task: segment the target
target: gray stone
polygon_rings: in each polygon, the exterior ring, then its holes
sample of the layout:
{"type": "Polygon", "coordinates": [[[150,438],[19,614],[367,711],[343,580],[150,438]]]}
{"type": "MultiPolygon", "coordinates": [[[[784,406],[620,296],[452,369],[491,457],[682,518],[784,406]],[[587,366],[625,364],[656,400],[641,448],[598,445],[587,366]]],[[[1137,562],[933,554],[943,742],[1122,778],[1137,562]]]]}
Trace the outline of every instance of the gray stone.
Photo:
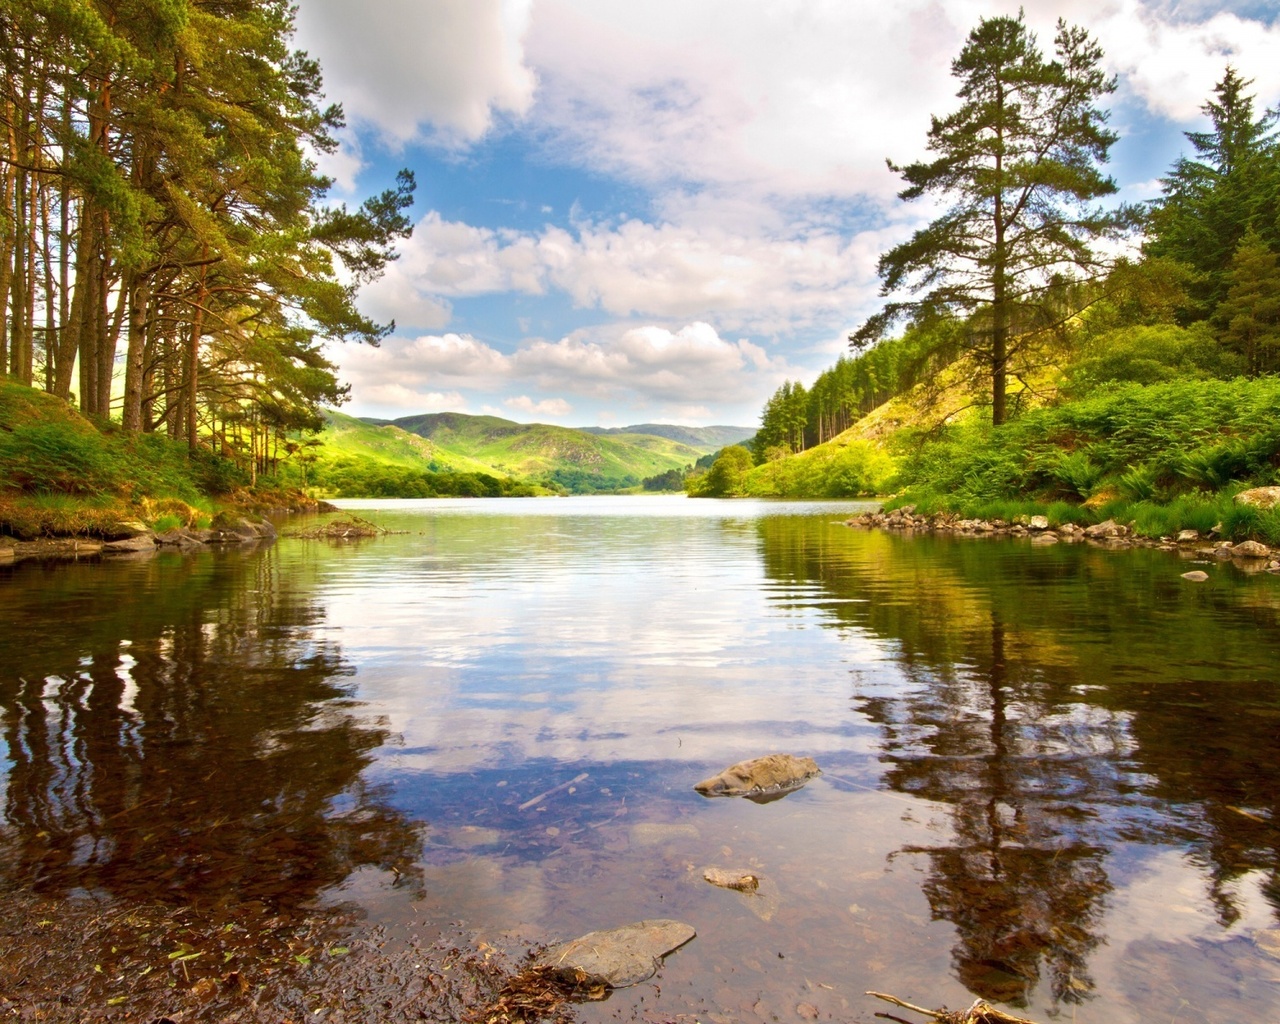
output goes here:
{"type": "Polygon", "coordinates": [[[139,520],[132,519],[130,520],[122,520],[103,531],[104,538],[109,541],[125,540],[145,535],[151,535],[152,530],[139,520]]]}
{"type": "Polygon", "coordinates": [[[123,539],[105,542],[102,546],[102,552],[107,553],[129,553],[151,551],[156,547],[155,540],[150,532],[123,539]]]}
{"type": "Polygon", "coordinates": [[[536,958],[535,966],[548,967],[565,980],[578,985],[606,985],[613,988],[623,988],[645,981],[656,973],[662,958],[695,937],[696,931],[688,924],[666,919],[650,919],[612,929],[592,932],[572,941],[549,948],[536,958]]]}
{"type": "Polygon", "coordinates": [[[1194,570],[1181,574],[1183,579],[1193,582],[1202,582],[1206,581],[1210,578],[1207,573],[1201,570],[1194,570]]]}
{"type": "Polygon", "coordinates": [[[811,778],[822,773],[815,761],[807,757],[798,758],[788,754],[772,754],[735,764],[716,775],[700,782],[693,788],[705,796],[742,796],[764,803],[785,795],[801,787],[811,778]]]}
{"type": "Polygon", "coordinates": [[[1246,490],[1235,495],[1234,500],[1237,504],[1253,506],[1263,509],[1270,509],[1280,505],[1280,486],[1269,486],[1246,490]]]}
{"type": "Polygon", "coordinates": [[[1103,522],[1087,527],[1084,531],[1084,535],[1090,539],[1110,539],[1124,536],[1126,532],[1125,528],[1109,519],[1103,522]]]}
{"type": "Polygon", "coordinates": [[[1029,528],[1034,531],[1046,531],[1049,527],[1049,521],[1047,517],[1042,515],[1035,515],[1030,517],[1028,524],[1029,528]]]}
{"type": "Polygon", "coordinates": [[[156,535],[155,540],[159,546],[174,547],[185,550],[204,546],[204,541],[190,530],[182,528],[178,528],[156,535]]]}
{"type": "Polygon", "coordinates": [[[1179,532],[1176,537],[1176,542],[1180,544],[1191,544],[1199,542],[1201,538],[1199,531],[1192,529],[1186,529],[1179,532]]]}
{"type": "Polygon", "coordinates": [[[1237,558],[1260,559],[1271,556],[1271,550],[1268,546],[1252,540],[1246,540],[1234,546],[1231,550],[1231,556],[1237,558]]]}

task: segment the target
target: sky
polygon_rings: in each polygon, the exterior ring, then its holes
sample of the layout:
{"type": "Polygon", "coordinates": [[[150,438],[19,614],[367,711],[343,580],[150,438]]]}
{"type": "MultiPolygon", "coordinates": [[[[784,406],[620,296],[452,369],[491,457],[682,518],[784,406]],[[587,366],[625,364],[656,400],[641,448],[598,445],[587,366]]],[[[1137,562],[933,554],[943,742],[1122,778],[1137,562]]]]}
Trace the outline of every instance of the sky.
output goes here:
{"type": "MultiPolygon", "coordinates": [[[[929,208],[896,199],[902,181],[886,165],[923,159],[931,115],[945,116],[959,106],[949,65],[981,18],[1017,13],[1016,5],[983,0],[367,0],[299,0],[295,44],[322,63],[327,97],[346,110],[340,150],[318,160],[334,181],[332,200],[354,204],[390,186],[402,166],[416,172],[415,230],[383,277],[360,291],[361,310],[396,329],[379,346],[333,345],[329,351],[352,395],[344,412],[389,418],[444,410],[571,426],[659,423],[756,425],[764,402],[786,379],[809,383],[847,350],[847,335],[882,303],[875,268],[880,254],[928,222],[929,208]]],[[[1110,125],[1120,136],[1107,167],[1125,201],[1158,196],[1159,179],[1188,148],[1182,132],[1205,128],[1201,109],[1229,63],[1252,82],[1257,110],[1280,106],[1280,4],[1273,0],[1025,0],[1025,20],[1048,52],[1058,18],[1087,29],[1102,46],[1119,87],[1109,99],[1110,125]]]]}

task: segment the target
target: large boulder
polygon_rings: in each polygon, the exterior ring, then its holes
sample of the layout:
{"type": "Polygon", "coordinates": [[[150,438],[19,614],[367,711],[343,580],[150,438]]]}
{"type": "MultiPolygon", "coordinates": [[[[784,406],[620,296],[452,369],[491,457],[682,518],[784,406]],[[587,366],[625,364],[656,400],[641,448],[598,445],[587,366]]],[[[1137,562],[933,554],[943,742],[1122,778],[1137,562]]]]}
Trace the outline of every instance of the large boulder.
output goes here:
{"type": "Polygon", "coordinates": [[[742,796],[761,802],[779,798],[801,787],[812,777],[822,773],[813,758],[793,756],[789,754],[771,754],[735,764],[717,775],[704,780],[695,785],[695,790],[707,797],[724,796],[742,796]]]}
{"type": "Polygon", "coordinates": [[[592,932],[572,941],[548,948],[536,958],[535,966],[549,968],[562,979],[574,985],[590,987],[606,985],[612,988],[623,988],[645,981],[656,973],[663,957],[694,938],[696,933],[692,927],[681,922],[665,919],[650,919],[612,929],[592,932]]]}
{"type": "Polygon", "coordinates": [[[1261,559],[1271,556],[1271,550],[1268,546],[1254,540],[1247,540],[1233,546],[1230,553],[1233,558],[1261,559]]]}
{"type": "Polygon", "coordinates": [[[1103,522],[1088,527],[1084,530],[1084,534],[1087,538],[1097,540],[1123,537],[1127,532],[1126,528],[1109,519],[1103,522]]]}
{"type": "Polygon", "coordinates": [[[1280,505],[1280,486],[1269,486],[1255,488],[1243,491],[1235,495],[1234,500],[1237,504],[1253,506],[1263,509],[1270,509],[1280,505]]]}

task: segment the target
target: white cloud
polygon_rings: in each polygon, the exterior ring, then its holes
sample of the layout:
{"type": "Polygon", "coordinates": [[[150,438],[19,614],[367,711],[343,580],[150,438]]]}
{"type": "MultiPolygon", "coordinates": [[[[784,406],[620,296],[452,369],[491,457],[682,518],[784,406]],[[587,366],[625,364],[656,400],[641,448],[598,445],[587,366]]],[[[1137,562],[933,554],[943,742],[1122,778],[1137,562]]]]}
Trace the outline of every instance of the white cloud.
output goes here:
{"type": "Polygon", "coordinates": [[[329,352],[364,407],[384,406],[432,411],[463,407],[466,393],[501,395],[506,408],[533,415],[562,418],[574,411],[565,394],[672,417],[682,412],[702,412],[717,407],[748,405],[753,409],[786,378],[799,375],[787,362],[747,340],[726,341],[707,323],[695,322],[679,328],[617,324],[574,333],[557,341],[534,339],[507,354],[472,336],[453,334],[388,339],[379,347],[336,346],[329,352]]]}
{"type": "Polygon", "coordinates": [[[531,415],[558,418],[568,415],[572,410],[572,406],[562,398],[553,398],[536,401],[526,395],[521,395],[516,397],[505,400],[504,405],[509,409],[531,415]]]}
{"type": "Polygon", "coordinates": [[[373,380],[362,383],[360,390],[360,401],[366,405],[422,413],[450,411],[464,413],[467,409],[467,402],[460,392],[434,392],[414,389],[398,382],[373,380]]]}
{"type": "Polygon", "coordinates": [[[1164,8],[1149,7],[1127,0],[1099,19],[1095,32],[1104,40],[1111,65],[1120,73],[1127,87],[1153,112],[1177,121],[1194,121],[1229,63],[1245,78],[1255,79],[1251,92],[1258,94],[1257,113],[1280,100],[1280,22],[1268,26],[1223,10],[1203,20],[1169,19],[1164,8]]]}
{"type": "Polygon", "coordinates": [[[523,38],[532,12],[532,0],[372,0],[355,6],[345,0],[308,0],[298,8],[298,43],[320,60],[326,76],[326,92],[342,101],[350,120],[372,123],[388,139],[399,144],[423,135],[449,145],[469,144],[486,134],[497,115],[521,116],[532,104],[537,79],[524,60],[523,38]]]}
{"type": "Polygon", "coordinates": [[[362,299],[376,316],[427,329],[446,326],[451,309],[447,299],[514,292],[540,296],[554,290],[566,293],[579,308],[599,309],[619,318],[714,319],[722,328],[777,335],[810,326],[844,322],[875,293],[875,262],[887,238],[904,235],[902,226],[861,233],[849,241],[833,230],[816,229],[794,237],[764,233],[736,234],[713,227],[628,220],[617,226],[584,222],[570,230],[552,225],[535,234],[486,229],[445,221],[434,211],[422,219],[387,274],[362,292],[362,299]]]}

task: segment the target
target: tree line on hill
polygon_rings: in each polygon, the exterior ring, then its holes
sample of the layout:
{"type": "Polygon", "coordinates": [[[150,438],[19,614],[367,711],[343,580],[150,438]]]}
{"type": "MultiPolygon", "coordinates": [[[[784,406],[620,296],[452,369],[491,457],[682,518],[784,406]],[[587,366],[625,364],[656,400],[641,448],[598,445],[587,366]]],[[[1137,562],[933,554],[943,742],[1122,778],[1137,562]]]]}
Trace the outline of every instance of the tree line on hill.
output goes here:
{"type": "Polygon", "coordinates": [[[1259,111],[1248,82],[1229,66],[1203,108],[1209,130],[1185,133],[1191,148],[1161,180],[1161,197],[1142,207],[1098,204],[1117,188],[1100,170],[1117,135],[1106,127],[1108,113],[1098,104],[1116,85],[1099,70],[1103,51],[1084,31],[1059,23],[1052,60],[1044,57],[1020,16],[982,19],[953,65],[962,104],[951,116],[934,118],[928,139],[931,159],[901,168],[904,201],[932,195],[944,210],[936,220],[880,258],[885,307],[849,336],[852,350],[808,387],[788,380],[766,403],[752,451],[756,465],[807,449],[839,434],[880,403],[911,391],[921,405],[950,383],[949,399],[933,420],[940,428],[976,405],[995,428],[1048,400],[1071,400],[1103,385],[1191,378],[1258,378],[1280,369],[1280,111],[1259,111]],[[1107,256],[1136,232],[1141,242],[1136,259],[1107,256]],[[905,321],[906,331],[889,338],[891,327],[905,321]]]}
{"type": "Polygon", "coordinates": [[[356,288],[379,274],[409,230],[414,177],[404,170],[391,187],[354,209],[324,201],[331,182],[318,171],[314,154],[333,151],[342,108],[322,103],[320,67],[290,45],[295,8],[283,0],[144,0],[122,5],[85,0],[0,2],[0,226],[0,372],[74,402],[91,418],[118,418],[126,434],[161,433],[192,446],[207,445],[253,470],[276,458],[288,432],[320,428],[319,407],[341,401],[344,391],[319,346],[325,338],[377,342],[390,328],[367,319],[354,305],[356,288]],[[113,369],[124,352],[124,396],[112,396],[113,369]]]}

